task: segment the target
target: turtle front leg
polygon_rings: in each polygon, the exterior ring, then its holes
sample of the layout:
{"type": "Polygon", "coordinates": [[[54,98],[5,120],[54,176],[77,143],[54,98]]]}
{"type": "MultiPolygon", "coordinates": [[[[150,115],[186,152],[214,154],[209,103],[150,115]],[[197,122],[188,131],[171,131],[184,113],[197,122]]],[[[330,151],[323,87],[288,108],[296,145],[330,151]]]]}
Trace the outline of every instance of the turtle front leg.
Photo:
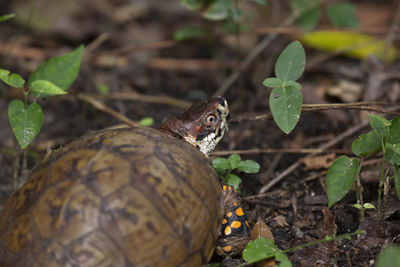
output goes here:
{"type": "Polygon", "coordinates": [[[233,255],[240,254],[250,240],[250,232],[249,225],[247,219],[246,213],[243,209],[239,197],[238,192],[230,186],[224,184],[222,187],[222,195],[223,217],[221,223],[221,232],[218,239],[217,244],[217,254],[221,256],[228,256],[233,255]]]}

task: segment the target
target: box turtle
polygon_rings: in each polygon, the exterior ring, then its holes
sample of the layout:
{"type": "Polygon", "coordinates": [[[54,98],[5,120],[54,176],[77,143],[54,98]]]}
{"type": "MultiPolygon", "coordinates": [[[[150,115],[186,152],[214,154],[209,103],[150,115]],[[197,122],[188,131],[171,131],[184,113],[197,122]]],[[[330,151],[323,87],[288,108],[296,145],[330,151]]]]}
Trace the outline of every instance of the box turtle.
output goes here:
{"type": "Polygon", "coordinates": [[[108,129],[89,134],[50,154],[32,170],[25,183],[8,199],[0,216],[0,266],[198,266],[206,264],[217,246],[217,253],[227,255],[240,252],[248,241],[249,231],[245,213],[241,207],[236,191],[229,186],[221,184],[207,157],[222,137],[228,126],[227,122],[230,116],[225,98],[217,97],[195,104],[179,117],[168,119],[158,130],[145,127],[113,129],[108,129]]]}

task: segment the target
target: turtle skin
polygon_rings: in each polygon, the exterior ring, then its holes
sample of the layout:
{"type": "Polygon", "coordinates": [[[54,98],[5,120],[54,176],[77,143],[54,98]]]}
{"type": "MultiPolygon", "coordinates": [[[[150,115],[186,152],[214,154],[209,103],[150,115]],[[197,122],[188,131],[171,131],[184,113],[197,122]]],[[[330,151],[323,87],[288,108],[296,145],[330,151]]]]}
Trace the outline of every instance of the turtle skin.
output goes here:
{"type": "Polygon", "coordinates": [[[188,143],[154,129],[137,127],[99,131],[85,136],[47,156],[30,174],[26,183],[8,199],[0,216],[0,266],[7,266],[201,266],[207,263],[211,256],[218,238],[222,216],[221,186],[215,172],[206,157],[197,149],[188,143]]]}

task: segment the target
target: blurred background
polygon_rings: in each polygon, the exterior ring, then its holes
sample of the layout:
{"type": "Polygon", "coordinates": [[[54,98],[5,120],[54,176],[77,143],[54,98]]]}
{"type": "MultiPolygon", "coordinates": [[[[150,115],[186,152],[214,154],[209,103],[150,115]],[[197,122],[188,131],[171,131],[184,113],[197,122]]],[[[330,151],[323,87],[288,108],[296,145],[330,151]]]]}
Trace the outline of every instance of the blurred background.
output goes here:
{"type": "MultiPolygon", "coordinates": [[[[0,23],[0,68],[19,74],[26,80],[35,68],[48,58],[69,52],[84,43],[85,49],[78,78],[66,95],[37,99],[44,112],[42,129],[28,149],[26,166],[29,170],[49,151],[69,142],[88,132],[123,123],[111,110],[136,122],[149,117],[154,121],[151,127],[158,127],[167,117],[179,114],[193,102],[217,95],[223,95],[228,101],[232,115],[231,127],[217,150],[222,151],[264,149],[265,153],[259,151],[243,153],[241,158],[256,160],[262,167],[258,174],[242,174],[242,196],[256,195],[264,185],[306,155],[300,149],[319,147],[367,118],[368,113],[355,109],[340,108],[336,110],[303,112],[298,125],[289,135],[284,134],[271,119],[268,103],[270,89],[262,85],[265,78],[274,76],[274,65],[281,51],[293,40],[299,40],[306,49],[306,68],[301,80],[304,104],[352,103],[364,101],[397,104],[400,97],[400,63],[398,59],[399,40],[400,2],[393,0],[348,0],[344,1],[326,0],[146,0],[2,0],[0,4],[0,15],[14,13],[15,17],[0,23]],[[278,149],[297,149],[297,153],[287,153],[278,149]]],[[[270,194],[262,199],[245,201],[252,221],[259,215],[272,227],[279,246],[286,248],[298,242],[319,237],[318,226],[324,219],[321,209],[327,202],[323,183],[327,168],[336,157],[338,151],[349,154],[351,142],[363,131],[356,131],[318,158],[303,163],[270,190],[270,194]],[[297,204],[292,203],[295,196],[297,204]]],[[[23,99],[22,90],[0,83],[0,178],[0,208],[5,198],[14,190],[14,180],[26,173],[22,166],[21,151],[13,135],[7,113],[8,103],[14,99],[23,99]]],[[[322,254],[318,249],[302,251],[290,257],[297,266],[312,266],[306,263],[321,257],[326,264],[369,266],[387,237],[380,237],[380,241],[359,245],[360,252],[342,247],[341,254],[322,254]]],[[[338,212],[343,214],[338,223],[338,233],[357,229],[356,212],[343,207],[338,212]]],[[[365,173],[365,191],[376,199],[374,191],[368,189],[369,182],[376,187],[379,167],[365,173]]],[[[399,211],[395,210],[394,222],[399,222],[399,211]]]]}

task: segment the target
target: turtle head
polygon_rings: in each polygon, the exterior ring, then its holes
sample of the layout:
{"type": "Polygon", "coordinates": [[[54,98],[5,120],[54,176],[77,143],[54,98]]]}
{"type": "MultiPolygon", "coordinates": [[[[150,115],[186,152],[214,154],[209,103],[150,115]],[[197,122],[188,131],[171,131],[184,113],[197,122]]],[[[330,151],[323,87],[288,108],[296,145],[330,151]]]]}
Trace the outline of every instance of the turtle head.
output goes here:
{"type": "Polygon", "coordinates": [[[230,119],[230,115],[228,105],[225,99],[221,97],[214,97],[202,102],[195,103],[185,112],[180,116],[168,119],[160,128],[160,130],[168,133],[178,138],[183,139],[199,149],[203,153],[207,155],[214,150],[215,147],[222,138],[225,132],[228,128],[228,120],[230,119]]]}

